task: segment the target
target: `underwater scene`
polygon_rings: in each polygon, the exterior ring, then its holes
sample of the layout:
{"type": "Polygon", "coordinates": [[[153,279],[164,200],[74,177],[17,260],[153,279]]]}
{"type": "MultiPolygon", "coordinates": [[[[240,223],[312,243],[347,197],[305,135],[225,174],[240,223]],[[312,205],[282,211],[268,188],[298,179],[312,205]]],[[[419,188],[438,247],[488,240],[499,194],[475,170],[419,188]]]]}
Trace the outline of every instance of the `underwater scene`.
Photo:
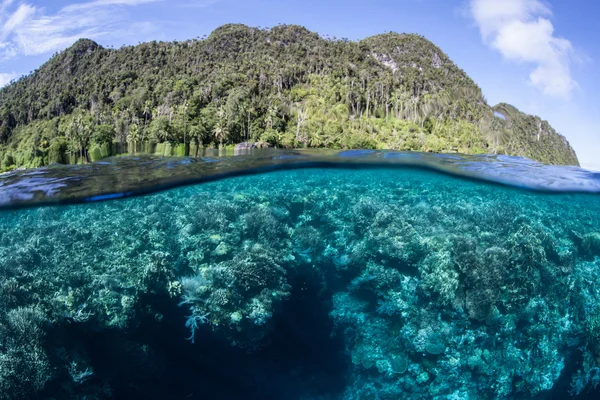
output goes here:
{"type": "MultiPolygon", "coordinates": [[[[586,191],[537,190],[526,181],[556,173],[555,167],[528,167],[515,158],[520,188],[423,168],[387,165],[311,165],[232,176],[214,175],[212,181],[184,186],[173,185],[141,196],[95,202],[120,196],[89,194],[115,192],[92,177],[84,195],[81,179],[64,184],[73,190],[62,198],[84,202],[14,208],[18,201],[8,186],[20,188],[13,175],[3,177],[5,209],[0,210],[0,399],[317,399],[528,399],[599,398],[600,371],[600,196],[586,191]]],[[[35,193],[20,200],[46,200],[57,191],[30,176],[22,179],[35,193]]],[[[581,189],[599,185],[597,181],[582,179],[581,189]]],[[[486,164],[467,164],[475,173],[486,164]]]]}

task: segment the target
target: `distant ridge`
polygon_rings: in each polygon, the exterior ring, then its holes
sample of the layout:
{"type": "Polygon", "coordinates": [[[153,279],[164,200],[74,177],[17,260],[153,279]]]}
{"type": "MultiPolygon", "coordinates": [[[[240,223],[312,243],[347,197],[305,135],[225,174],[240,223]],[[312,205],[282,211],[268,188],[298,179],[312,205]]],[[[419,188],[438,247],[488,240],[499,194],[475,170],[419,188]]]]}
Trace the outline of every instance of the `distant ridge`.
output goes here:
{"type": "Polygon", "coordinates": [[[297,25],[280,25],[270,29],[259,29],[231,23],[218,28],[206,38],[176,42],[149,42],[116,50],[104,48],[89,39],[80,39],[71,47],[57,54],[33,73],[0,90],[0,171],[22,166],[35,167],[55,162],[91,161],[121,150],[195,155],[202,146],[235,144],[243,141],[262,142],[287,147],[380,148],[420,151],[475,153],[500,153],[523,156],[551,164],[579,165],[576,155],[566,139],[540,118],[527,115],[504,103],[490,108],[475,82],[453,63],[443,51],[422,36],[411,34],[386,33],[355,42],[344,39],[328,39],[297,25]]]}

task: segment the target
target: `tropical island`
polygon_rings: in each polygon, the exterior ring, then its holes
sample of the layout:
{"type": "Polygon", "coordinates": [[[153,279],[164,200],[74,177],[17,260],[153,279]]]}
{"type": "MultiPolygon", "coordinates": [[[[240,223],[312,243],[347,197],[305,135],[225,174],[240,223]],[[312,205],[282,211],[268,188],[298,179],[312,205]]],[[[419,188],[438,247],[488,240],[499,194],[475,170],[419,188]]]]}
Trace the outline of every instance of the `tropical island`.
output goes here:
{"type": "MultiPolygon", "coordinates": [[[[205,38],[173,43],[151,42],[114,50],[83,39],[53,57],[38,70],[0,90],[0,171],[72,163],[85,163],[120,154],[153,154],[161,157],[121,157],[97,164],[6,173],[0,179],[0,399],[230,399],[291,400],[504,399],[597,398],[600,379],[600,207],[597,178],[574,168],[556,168],[514,160],[515,170],[491,157],[430,156],[486,166],[496,179],[467,179],[456,171],[430,168],[426,154],[399,154],[422,162],[421,168],[339,167],[344,163],[307,163],[293,151],[268,152],[268,159],[301,159],[296,168],[268,169],[255,158],[191,159],[217,148],[225,153],[234,146],[315,149],[393,149],[418,152],[519,155],[550,164],[579,165],[570,143],[539,117],[528,115],[505,103],[489,106],[480,88],[437,47],[419,35],[387,33],[359,41],[322,37],[296,25],[263,29],[227,24],[205,38]],[[537,190],[533,180],[558,190],[570,171],[579,175],[576,185],[590,192],[537,190]],[[195,180],[204,167],[213,179],[195,180]],[[44,201],[62,191],[61,203],[44,201]]],[[[385,154],[377,151],[330,151],[344,155],[385,154]]]]}
{"type": "Polygon", "coordinates": [[[322,37],[300,26],[284,25],[263,29],[232,24],[220,27],[206,37],[179,42],[149,42],[117,49],[105,48],[90,40],[81,39],[71,47],[55,55],[37,70],[0,90],[0,172],[20,167],[33,168],[51,164],[91,162],[119,153],[147,153],[163,155],[199,156],[205,148],[222,148],[244,142],[289,148],[388,149],[425,152],[451,152],[469,154],[504,154],[522,156],[545,163],[563,165],[579,165],[577,157],[567,140],[539,117],[525,114],[508,104],[489,105],[477,84],[436,46],[421,36],[413,34],[385,33],[356,42],[345,39],[322,37]]]}

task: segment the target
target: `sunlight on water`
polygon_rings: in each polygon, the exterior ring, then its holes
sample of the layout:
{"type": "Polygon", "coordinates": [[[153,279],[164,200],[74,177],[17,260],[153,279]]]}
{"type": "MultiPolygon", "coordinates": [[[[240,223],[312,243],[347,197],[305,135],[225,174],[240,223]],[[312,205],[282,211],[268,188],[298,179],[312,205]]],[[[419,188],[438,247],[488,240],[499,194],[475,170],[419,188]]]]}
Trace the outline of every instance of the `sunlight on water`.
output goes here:
{"type": "Polygon", "coordinates": [[[558,398],[587,392],[600,382],[600,202],[597,194],[542,194],[415,169],[371,169],[349,170],[317,168],[231,178],[132,198],[95,203],[2,211],[0,220],[0,398],[174,398],[271,399],[526,398],[549,392],[558,398]]]}

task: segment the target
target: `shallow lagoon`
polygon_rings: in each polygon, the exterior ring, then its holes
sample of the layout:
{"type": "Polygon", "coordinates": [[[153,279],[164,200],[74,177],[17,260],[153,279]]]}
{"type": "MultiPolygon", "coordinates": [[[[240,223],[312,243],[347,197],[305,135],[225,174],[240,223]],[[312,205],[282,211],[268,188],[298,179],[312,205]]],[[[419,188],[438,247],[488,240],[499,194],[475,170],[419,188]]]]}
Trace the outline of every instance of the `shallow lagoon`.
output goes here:
{"type": "Polygon", "coordinates": [[[416,169],[366,168],[349,170],[329,168],[298,169],[231,178],[122,200],[1,211],[0,221],[0,399],[48,398],[65,399],[144,398],[302,399],[495,398],[563,398],[569,394],[593,396],[593,388],[600,380],[600,209],[599,195],[528,191],[416,169]]]}

